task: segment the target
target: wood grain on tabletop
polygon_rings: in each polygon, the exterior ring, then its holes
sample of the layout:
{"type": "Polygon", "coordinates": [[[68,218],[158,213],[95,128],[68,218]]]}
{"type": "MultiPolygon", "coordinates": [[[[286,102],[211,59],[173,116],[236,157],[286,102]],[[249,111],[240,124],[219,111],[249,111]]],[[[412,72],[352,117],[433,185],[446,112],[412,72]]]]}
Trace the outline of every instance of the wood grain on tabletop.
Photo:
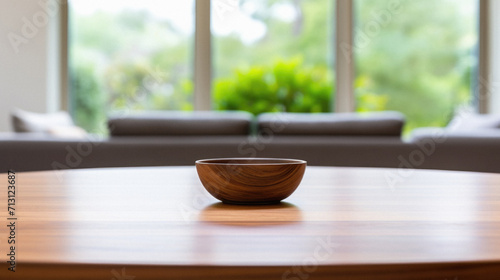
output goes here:
{"type": "MultiPolygon", "coordinates": [[[[405,171],[394,169],[307,167],[302,183],[292,195],[281,204],[266,206],[236,206],[219,203],[204,190],[193,167],[150,167],[146,168],[119,168],[64,171],[23,172],[16,174],[17,232],[17,272],[7,271],[7,228],[2,226],[0,245],[1,258],[0,279],[171,279],[197,279],[201,277],[217,279],[234,279],[242,273],[249,278],[258,275],[260,279],[356,279],[500,279],[500,174],[441,171],[405,171]]],[[[0,219],[6,224],[7,211],[0,211],[0,219]]],[[[3,177],[1,188],[7,189],[6,173],[3,177]]]]}

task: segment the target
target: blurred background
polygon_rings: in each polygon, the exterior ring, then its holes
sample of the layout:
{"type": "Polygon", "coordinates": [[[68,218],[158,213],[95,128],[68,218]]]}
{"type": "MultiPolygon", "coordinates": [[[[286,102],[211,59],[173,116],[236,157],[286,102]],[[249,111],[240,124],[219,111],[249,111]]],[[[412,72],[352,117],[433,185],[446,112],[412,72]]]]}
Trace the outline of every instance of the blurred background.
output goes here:
{"type": "MultiPolygon", "coordinates": [[[[193,65],[195,26],[195,4],[193,0],[181,1],[69,0],[69,25],[70,109],[76,123],[92,133],[102,131],[108,113],[118,110],[193,110],[193,65]]],[[[406,132],[421,126],[445,126],[457,110],[471,105],[473,81],[477,71],[478,19],[478,1],[474,0],[444,0],[392,1],[356,0],[354,10],[354,45],[346,47],[347,52],[353,52],[355,60],[355,90],[356,112],[394,110],[404,113],[407,118],[406,132]]],[[[213,0],[211,5],[212,71],[211,105],[214,110],[244,110],[257,114],[263,112],[330,112],[334,109],[335,86],[335,0],[213,0]]]]}

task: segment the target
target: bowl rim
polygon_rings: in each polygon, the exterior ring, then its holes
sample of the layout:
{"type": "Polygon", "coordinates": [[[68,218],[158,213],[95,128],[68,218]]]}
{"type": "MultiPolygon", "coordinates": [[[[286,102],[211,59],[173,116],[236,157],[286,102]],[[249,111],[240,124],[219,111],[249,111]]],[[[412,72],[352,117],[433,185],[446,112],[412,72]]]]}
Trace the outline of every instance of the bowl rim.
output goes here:
{"type": "Polygon", "coordinates": [[[196,165],[204,164],[202,165],[237,165],[241,166],[250,165],[291,165],[296,164],[298,165],[303,164],[307,164],[307,161],[299,159],[279,158],[262,158],[240,157],[236,157],[232,158],[215,158],[195,160],[196,165]],[[236,162],[238,161],[246,161],[244,162],[236,162]],[[227,160],[229,162],[223,162],[227,160]]]}

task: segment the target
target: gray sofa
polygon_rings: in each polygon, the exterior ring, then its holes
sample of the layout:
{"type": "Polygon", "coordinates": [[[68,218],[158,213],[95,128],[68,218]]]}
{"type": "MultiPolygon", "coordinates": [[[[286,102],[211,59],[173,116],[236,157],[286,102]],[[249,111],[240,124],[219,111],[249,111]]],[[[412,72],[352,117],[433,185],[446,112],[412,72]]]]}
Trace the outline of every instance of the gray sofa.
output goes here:
{"type": "Polygon", "coordinates": [[[91,135],[77,139],[51,136],[44,133],[4,133],[0,135],[0,173],[12,169],[17,171],[56,170],[102,167],[193,165],[195,160],[203,158],[226,157],[274,157],[297,158],[307,160],[309,165],[332,166],[389,167],[398,168],[401,175],[406,168],[440,169],[490,172],[500,172],[500,128],[495,128],[496,124],[490,124],[486,127],[461,125],[438,129],[416,129],[408,139],[401,139],[401,131],[404,124],[404,117],[394,112],[375,113],[366,115],[352,114],[263,114],[254,121],[250,115],[239,112],[227,113],[158,113],[112,117],[109,121],[110,136],[105,138],[91,135]]]}

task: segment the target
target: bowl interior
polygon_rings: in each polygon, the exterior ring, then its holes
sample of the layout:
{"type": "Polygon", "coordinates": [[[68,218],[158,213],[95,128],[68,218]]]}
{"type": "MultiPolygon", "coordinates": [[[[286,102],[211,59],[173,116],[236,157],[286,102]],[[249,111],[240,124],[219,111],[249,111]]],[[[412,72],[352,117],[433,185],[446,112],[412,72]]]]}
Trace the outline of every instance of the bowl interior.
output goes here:
{"type": "Polygon", "coordinates": [[[217,159],[209,159],[197,160],[195,164],[203,164],[226,165],[267,165],[300,164],[304,164],[307,162],[303,160],[292,159],[270,158],[219,158],[217,159]]]}

